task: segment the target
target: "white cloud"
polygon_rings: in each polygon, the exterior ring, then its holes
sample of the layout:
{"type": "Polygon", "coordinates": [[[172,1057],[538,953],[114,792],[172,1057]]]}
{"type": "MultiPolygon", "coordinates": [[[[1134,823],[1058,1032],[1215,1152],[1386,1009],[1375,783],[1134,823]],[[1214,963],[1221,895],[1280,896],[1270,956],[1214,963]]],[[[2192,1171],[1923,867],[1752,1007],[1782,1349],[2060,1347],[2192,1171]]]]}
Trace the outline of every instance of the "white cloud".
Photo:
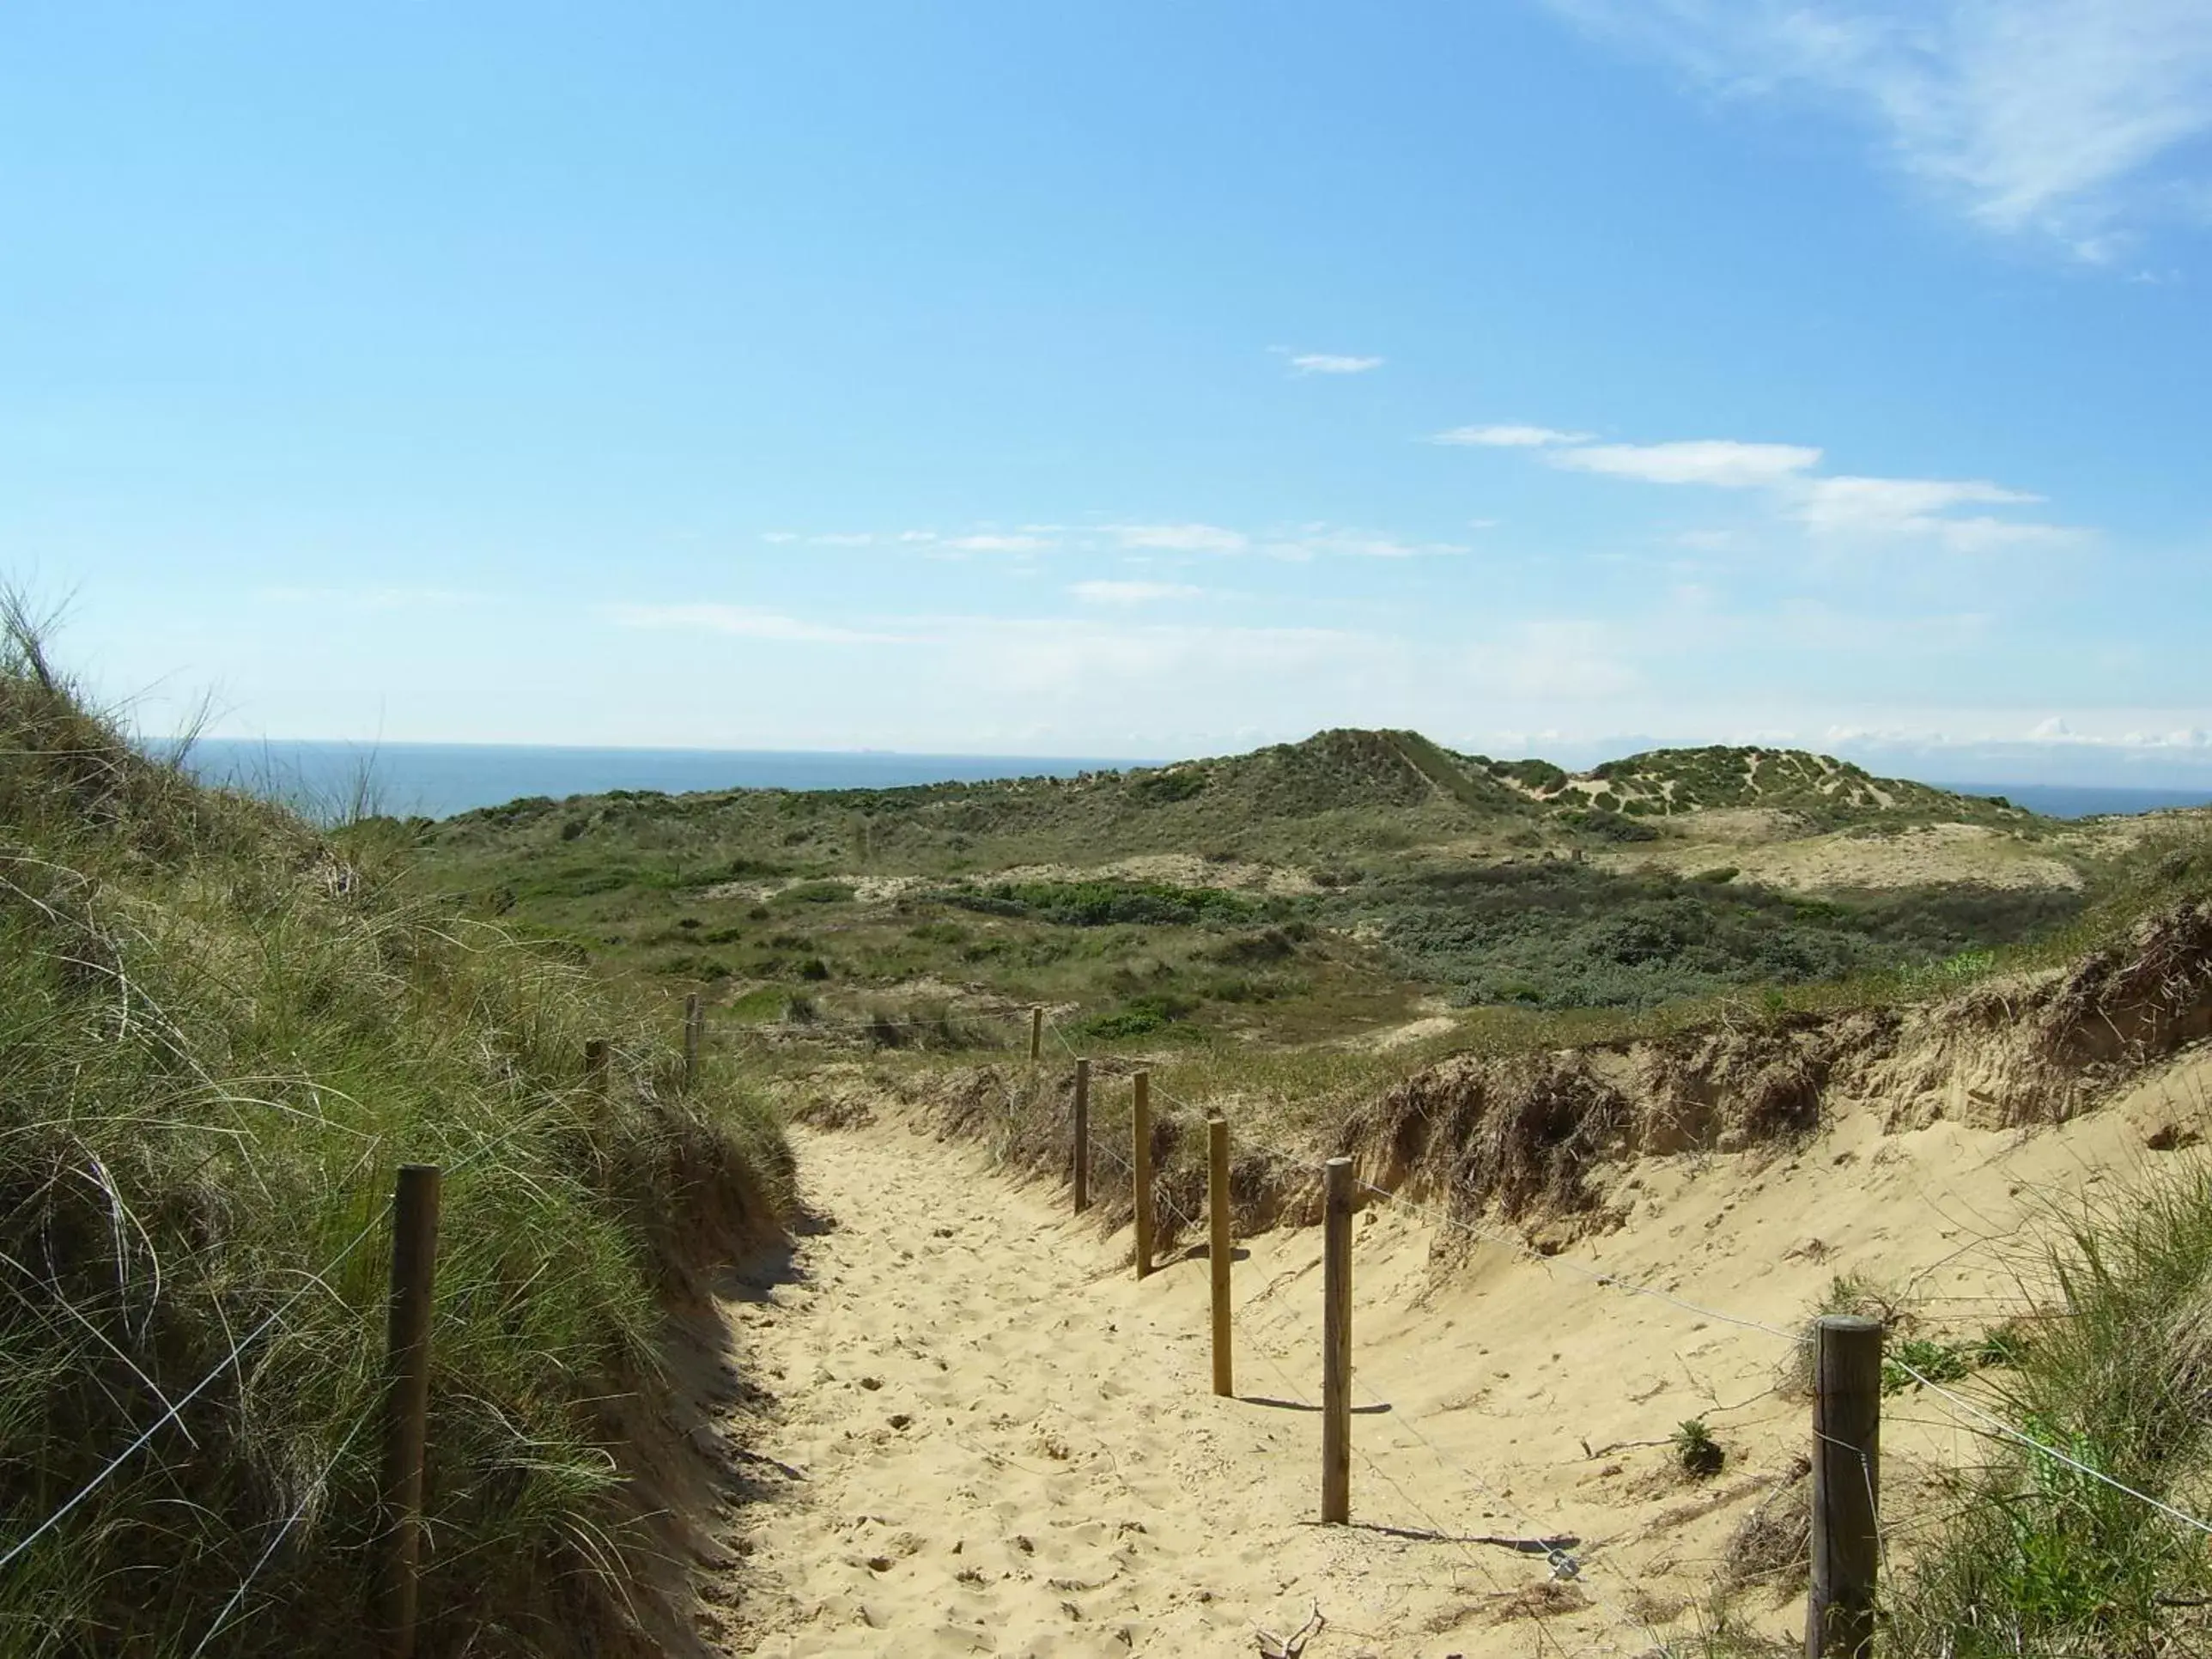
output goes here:
{"type": "Polygon", "coordinates": [[[1547,450],[1546,459],[1560,467],[1664,484],[1699,484],[1726,488],[1770,486],[1795,477],[1818,465],[1823,453],[1818,448],[1795,445],[1705,440],[1670,441],[1647,445],[1593,445],[1547,450]]]}
{"type": "Polygon", "coordinates": [[[1054,545],[1051,539],[1030,534],[1010,533],[978,533],[938,538],[937,545],[964,552],[1005,553],[1022,553],[1045,550],[1054,545]]]}
{"type": "Polygon", "coordinates": [[[905,636],[863,631],[810,623],[786,615],[750,607],[714,603],[663,605],[625,604],[608,607],[606,614],[619,625],[628,628],[703,632],[761,641],[842,644],[884,644],[908,642],[905,636]]]}
{"type": "Polygon", "coordinates": [[[1194,599],[1203,596],[1203,590],[1194,586],[1153,581],[1101,580],[1076,582],[1070,590],[1077,598],[1089,604],[1110,605],[1140,605],[1179,599],[1194,599]]]}
{"type": "Polygon", "coordinates": [[[1316,524],[1283,532],[1260,544],[1259,550],[1277,558],[1302,561],[1327,556],[1343,556],[1394,559],[1460,555],[1471,550],[1464,544],[1444,543],[1408,543],[1382,536],[1316,524]]]}
{"type": "Polygon", "coordinates": [[[2212,9],[2201,0],[1547,0],[1553,8],[1595,31],[1659,56],[1728,95],[1806,95],[1851,110],[1875,125],[1902,167],[1959,202],[1972,219],[2000,233],[2035,229],[2056,237],[2086,260],[2109,260],[2122,244],[2110,228],[2174,192],[2146,186],[2142,175],[2212,129],[2212,9]]]}
{"type": "Polygon", "coordinates": [[[1300,374],[1355,374],[1369,372],[1382,365],[1385,360],[1380,356],[1368,356],[1322,353],[1299,353],[1290,356],[1290,362],[1293,371],[1300,374]]]}
{"type": "Polygon", "coordinates": [[[1797,514],[1810,528],[1821,532],[1884,531],[1923,524],[1930,515],[1962,504],[2034,504],[2044,498],[1986,482],[1838,476],[1809,481],[1797,514]]]}
{"type": "MultiPolygon", "coordinates": [[[[2039,505],[2045,498],[1987,481],[1814,474],[1824,452],[1817,447],[1725,440],[1678,441],[1648,444],[1584,444],[1563,441],[1532,446],[1553,467],[1664,485],[1693,484],[1763,492],[1782,514],[1816,537],[1833,541],[1925,538],[1958,552],[1978,553],[2026,546],[2055,547],[2081,542],[2087,533],[2075,527],[1984,514],[1954,517],[1953,509],[1970,506],[2039,505]]],[[[1674,534],[1676,545],[1718,551],[1738,540],[1735,532],[1698,529],[1674,534]]]]}
{"type": "Polygon", "coordinates": [[[1583,443],[1592,434],[1559,430],[1540,426],[1516,424],[1494,424],[1455,428],[1435,434],[1427,441],[1441,445],[1505,447],[1530,447],[1583,443]]]}
{"type": "Polygon", "coordinates": [[[760,538],[763,542],[775,544],[783,544],[799,542],[803,538],[796,532],[776,531],[762,532],[760,538]]]}
{"type": "Polygon", "coordinates": [[[1122,525],[1109,527],[1125,547],[1173,551],[1230,553],[1243,551],[1249,544],[1249,538],[1242,532],[1204,523],[1122,525]]]}
{"type": "Polygon", "coordinates": [[[1814,533],[1834,537],[1930,537],[1957,551],[1976,553],[2026,545],[2058,545],[2081,539],[2081,532],[2068,526],[1984,515],[1942,517],[1950,507],[1968,505],[2015,505],[2040,503],[2042,497],[1984,481],[1868,477],[1844,476],[1807,481],[1792,514],[1814,533]]]}

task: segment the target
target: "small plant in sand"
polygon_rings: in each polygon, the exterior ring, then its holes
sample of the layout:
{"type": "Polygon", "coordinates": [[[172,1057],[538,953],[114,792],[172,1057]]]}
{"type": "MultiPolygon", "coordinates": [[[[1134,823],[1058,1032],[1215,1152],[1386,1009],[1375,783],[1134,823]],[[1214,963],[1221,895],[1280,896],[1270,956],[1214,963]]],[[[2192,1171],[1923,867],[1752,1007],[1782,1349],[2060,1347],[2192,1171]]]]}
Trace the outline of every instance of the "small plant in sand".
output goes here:
{"type": "Polygon", "coordinates": [[[1885,1396],[1918,1389],[1927,1383],[1943,1383],[1963,1379],[1970,1370],[1970,1345],[1949,1343],[1923,1338],[1903,1340],[1883,1362],[1881,1385],[1885,1396]]]}
{"type": "Polygon", "coordinates": [[[1704,1419],[1693,1418],[1680,1422],[1670,1440],[1678,1465],[1685,1475],[1692,1480],[1704,1480],[1718,1473],[1725,1462],[1726,1451],[1713,1437],[1704,1419]]]}

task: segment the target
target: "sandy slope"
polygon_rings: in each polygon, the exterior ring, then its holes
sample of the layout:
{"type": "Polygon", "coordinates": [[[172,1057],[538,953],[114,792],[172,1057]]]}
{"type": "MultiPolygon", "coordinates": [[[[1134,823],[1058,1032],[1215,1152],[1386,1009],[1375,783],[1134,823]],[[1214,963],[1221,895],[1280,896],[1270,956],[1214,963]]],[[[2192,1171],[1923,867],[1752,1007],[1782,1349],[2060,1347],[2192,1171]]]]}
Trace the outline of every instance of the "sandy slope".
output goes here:
{"type": "MultiPolygon", "coordinates": [[[[811,1198],[836,1224],[802,1242],[795,1276],[730,1308],[746,1365],[779,1399],[730,1431],[793,1469],[788,1500],[740,1514],[738,1577],[709,1598],[728,1650],[766,1654],[1253,1655],[1261,1630],[1295,1631],[1316,1604],[1329,1621],[1309,1656],[1642,1654],[1695,1619],[1743,1517],[1791,1484],[1806,1434],[1805,1407],[1775,1386],[1790,1345],[1486,1245],[1440,1269],[1425,1224],[1385,1206],[1359,1220],[1353,1528],[1310,1525],[1317,1498],[1318,1285],[1318,1233],[1290,1229],[1248,1242],[1237,1267],[1240,1400],[1206,1393],[1206,1264],[1176,1255],[1141,1286],[1127,1272],[1127,1234],[1106,1241],[1060,1215],[1059,1194],[1009,1186],[974,1152],[890,1125],[799,1138],[811,1198]],[[1660,1441],[1690,1415],[1705,1416],[1730,1455],[1719,1477],[1691,1483],[1660,1441]],[[1580,1579],[1557,1583],[1541,1554],[1491,1541],[1571,1533],[1580,1579]]],[[[1850,1115],[1791,1156],[1656,1159],[1623,1176],[1628,1226],[1577,1247],[1580,1259],[1717,1308],[1789,1326],[1838,1271],[1911,1284],[1930,1328],[1972,1328],[2006,1304],[2025,1211],[2149,1161],[2145,1133],[2158,1124],[2203,1122],[2205,1067],[2193,1060],[2093,1117],[2033,1136],[1974,1131],[1948,1121],[1893,1134],[1869,1111],[1850,1115]]],[[[1895,1550],[1906,1552],[1935,1468],[1974,1455],[1974,1443],[1930,1400],[1895,1400],[1885,1420],[1885,1505],[1895,1550]]],[[[1801,1607],[1789,1578],[1748,1605],[1759,1627],[1786,1636],[1801,1607]]]]}

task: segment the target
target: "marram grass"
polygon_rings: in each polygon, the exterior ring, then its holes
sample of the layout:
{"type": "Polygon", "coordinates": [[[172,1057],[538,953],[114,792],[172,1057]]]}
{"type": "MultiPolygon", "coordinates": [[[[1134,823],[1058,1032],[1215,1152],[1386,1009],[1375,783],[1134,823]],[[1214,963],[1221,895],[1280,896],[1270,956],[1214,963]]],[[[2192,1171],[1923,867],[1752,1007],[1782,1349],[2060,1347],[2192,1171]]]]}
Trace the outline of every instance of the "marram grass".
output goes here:
{"type": "Polygon", "coordinates": [[[604,989],[483,927],[399,896],[396,857],[368,834],[331,841],[276,809],[195,787],[172,767],[140,757],[52,678],[28,631],[15,629],[0,666],[0,1554],[16,1547],[173,1405],[176,1416],[0,1571],[0,1656],[167,1656],[366,1652],[391,1189],[400,1162],[443,1164],[423,1597],[425,1654],[620,1651],[641,1542],[622,1485],[618,1396],[653,1386],[655,1336],[690,1238],[772,1228],[789,1202],[789,1159],[773,1120],[718,1074],[684,1096],[659,1009],[611,1006],[604,989]],[[616,1085],[604,1101],[584,1088],[579,1057],[591,1036],[614,1040],[616,1085]]]}

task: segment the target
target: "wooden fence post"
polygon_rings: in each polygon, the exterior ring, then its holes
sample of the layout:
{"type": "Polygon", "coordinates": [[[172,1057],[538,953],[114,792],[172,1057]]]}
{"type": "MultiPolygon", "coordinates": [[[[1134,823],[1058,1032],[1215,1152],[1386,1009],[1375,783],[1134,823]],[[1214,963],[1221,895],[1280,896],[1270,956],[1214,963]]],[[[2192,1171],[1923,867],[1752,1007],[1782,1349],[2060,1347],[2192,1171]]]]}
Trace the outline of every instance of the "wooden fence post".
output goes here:
{"type": "Polygon", "coordinates": [[[1073,1206],[1075,1212],[1080,1214],[1088,1206],[1090,1153],[1089,1137],[1089,1059],[1079,1057],[1076,1061],[1073,1108],[1073,1206]]]}
{"type": "Polygon", "coordinates": [[[688,1088],[696,1083],[704,1017],[702,1000],[699,994],[694,993],[686,996],[684,1032],[684,1082],[688,1088]]]}
{"type": "Polygon", "coordinates": [[[376,1613],[377,1632],[386,1659],[413,1659],[418,1605],[420,1530],[426,1459],[430,1337],[441,1177],[435,1166],[406,1164],[398,1170],[394,1212],[387,1334],[388,1383],[381,1490],[383,1513],[376,1613]]]}
{"type": "Polygon", "coordinates": [[[1233,1249],[1229,1185],[1228,1124],[1218,1115],[1208,1120],[1209,1255],[1212,1292],[1212,1384],[1215,1395],[1233,1396],[1231,1342],[1231,1273],[1233,1249]]]}
{"type": "Polygon", "coordinates": [[[1154,1231],[1151,1121],[1148,1072],[1139,1071],[1133,1077],[1132,1164],[1134,1214],[1135,1275],[1139,1280],[1152,1272],[1154,1231]]]}
{"type": "Polygon", "coordinates": [[[609,1093],[609,1044],[604,1037],[586,1040],[584,1048],[584,1070],[587,1088],[603,1100],[609,1093]]]}
{"type": "Polygon", "coordinates": [[[1806,1643],[1807,1659],[1867,1659],[1874,1651],[1875,1601],[1881,1549],[1878,1528],[1879,1444],[1883,1330],[1879,1321],[1856,1316],[1828,1316],[1816,1325],[1810,1577],[1806,1643]]]}
{"type": "Polygon", "coordinates": [[[1352,1224],[1353,1210],[1353,1160],[1341,1157],[1330,1158],[1325,1165],[1324,1334],[1322,1395],[1322,1490],[1321,1520],[1324,1524],[1349,1522],[1351,1407],[1352,1224]]]}
{"type": "Polygon", "coordinates": [[[1041,1060],[1044,1011],[1042,1005],[1033,1006],[1030,1012],[1030,1060],[1033,1066],[1041,1060]]]}

